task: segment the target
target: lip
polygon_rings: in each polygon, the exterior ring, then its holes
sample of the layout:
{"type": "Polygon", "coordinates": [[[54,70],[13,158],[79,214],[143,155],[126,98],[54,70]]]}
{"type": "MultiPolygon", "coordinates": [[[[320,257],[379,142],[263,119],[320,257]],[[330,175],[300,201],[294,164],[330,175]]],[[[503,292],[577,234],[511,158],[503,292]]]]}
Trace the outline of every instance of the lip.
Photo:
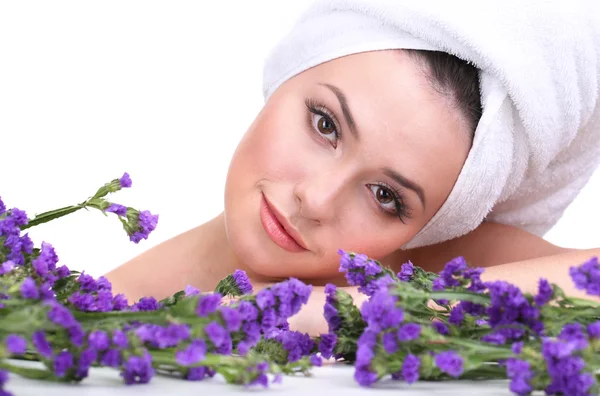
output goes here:
{"type": "Polygon", "coordinates": [[[291,252],[300,252],[307,251],[306,245],[295,228],[288,221],[268,200],[264,194],[262,195],[260,210],[260,217],[263,228],[272,241],[281,248],[291,252]]]}

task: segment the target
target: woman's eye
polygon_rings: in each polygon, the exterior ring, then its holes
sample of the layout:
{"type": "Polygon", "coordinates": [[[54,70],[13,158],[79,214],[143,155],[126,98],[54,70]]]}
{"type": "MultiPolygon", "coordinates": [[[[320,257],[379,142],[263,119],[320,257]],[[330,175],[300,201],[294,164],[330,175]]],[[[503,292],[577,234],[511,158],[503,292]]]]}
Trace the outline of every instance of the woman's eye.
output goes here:
{"type": "Polygon", "coordinates": [[[334,147],[336,147],[338,138],[338,133],[335,124],[329,117],[318,114],[313,114],[313,124],[316,131],[325,138],[331,142],[334,147]]]}
{"type": "Polygon", "coordinates": [[[386,210],[393,213],[397,211],[397,199],[392,191],[385,187],[378,185],[371,185],[370,188],[376,199],[381,206],[386,210]]]}

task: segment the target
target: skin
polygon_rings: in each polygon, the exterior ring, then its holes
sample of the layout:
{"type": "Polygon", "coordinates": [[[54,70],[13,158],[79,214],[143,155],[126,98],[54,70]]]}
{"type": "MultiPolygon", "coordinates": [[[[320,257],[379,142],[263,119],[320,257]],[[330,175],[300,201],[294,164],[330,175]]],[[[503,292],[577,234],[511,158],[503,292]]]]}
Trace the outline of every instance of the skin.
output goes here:
{"type": "MultiPolygon", "coordinates": [[[[220,279],[238,269],[246,270],[257,290],[281,279],[293,276],[313,285],[313,293],[307,307],[291,321],[292,327],[315,335],[327,329],[321,312],[324,300],[323,287],[326,283],[345,284],[339,273],[339,249],[364,253],[395,269],[408,260],[430,271],[439,271],[447,261],[461,254],[470,262],[487,268],[484,278],[508,280],[527,290],[534,289],[541,270],[550,281],[557,283],[569,294],[582,295],[570,285],[567,268],[597,254],[598,250],[578,251],[561,248],[518,229],[498,224],[484,223],[470,234],[437,245],[406,251],[398,249],[420,231],[446,200],[467,157],[471,145],[466,121],[450,100],[432,88],[422,67],[401,51],[374,51],[339,58],[312,68],[286,81],[271,96],[241,141],[231,161],[226,183],[223,212],[210,221],[158,245],[107,274],[116,292],[123,292],[131,300],[150,295],[160,299],[182,289],[188,284],[210,292],[220,279]],[[279,247],[268,236],[261,223],[259,212],[263,195],[278,210],[303,242],[306,249],[300,252],[290,252],[279,247]],[[384,168],[388,168],[420,187],[421,194],[398,183],[384,168]],[[338,97],[343,95],[352,116],[350,122],[346,118],[338,97]],[[312,111],[306,105],[307,99],[318,107],[312,111]],[[394,189],[401,197],[396,205],[394,189]]],[[[354,289],[348,288],[359,304],[362,298],[354,289]]]]}

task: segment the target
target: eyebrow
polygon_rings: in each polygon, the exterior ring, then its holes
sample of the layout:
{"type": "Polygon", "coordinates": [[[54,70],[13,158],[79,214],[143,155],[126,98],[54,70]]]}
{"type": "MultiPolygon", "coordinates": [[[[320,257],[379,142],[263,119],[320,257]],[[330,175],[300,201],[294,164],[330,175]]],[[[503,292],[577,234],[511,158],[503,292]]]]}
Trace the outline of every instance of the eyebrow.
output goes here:
{"type": "MultiPolygon", "coordinates": [[[[324,86],[334,93],[338,100],[342,110],[343,115],[352,133],[356,140],[359,140],[359,134],[345,95],[337,86],[327,83],[320,83],[320,85],[324,86]]],[[[383,173],[387,176],[391,178],[399,184],[415,192],[419,198],[424,208],[425,208],[425,196],[423,188],[415,182],[407,178],[390,168],[383,168],[383,173]]]]}
{"type": "Polygon", "coordinates": [[[406,178],[395,171],[391,169],[386,167],[387,168],[383,168],[383,173],[394,180],[398,183],[406,188],[411,190],[415,192],[418,196],[424,208],[425,208],[425,196],[423,188],[417,183],[406,178]]]}
{"type": "Polygon", "coordinates": [[[353,117],[348,105],[348,102],[344,93],[336,86],[331,84],[325,83],[320,83],[320,85],[324,86],[333,92],[337,98],[341,107],[343,115],[352,133],[356,140],[359,140],[359,134],[353,117]]]}

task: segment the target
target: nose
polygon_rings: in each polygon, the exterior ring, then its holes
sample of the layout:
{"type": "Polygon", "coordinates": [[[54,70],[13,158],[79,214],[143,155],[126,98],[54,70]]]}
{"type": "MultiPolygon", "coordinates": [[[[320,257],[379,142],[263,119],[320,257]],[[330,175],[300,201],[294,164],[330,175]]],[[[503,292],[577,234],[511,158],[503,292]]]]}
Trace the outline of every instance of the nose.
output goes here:
{"type": "Polygon", "coordinates": [[[294,190],[295,199],[298,203],[300,216],[314,221],[318,223],[324,223],[334,218],[343,201],[342,197],[348,185],[348,176],[338,170],[333,171],[317,171],[296,184],[294,190]]]}

